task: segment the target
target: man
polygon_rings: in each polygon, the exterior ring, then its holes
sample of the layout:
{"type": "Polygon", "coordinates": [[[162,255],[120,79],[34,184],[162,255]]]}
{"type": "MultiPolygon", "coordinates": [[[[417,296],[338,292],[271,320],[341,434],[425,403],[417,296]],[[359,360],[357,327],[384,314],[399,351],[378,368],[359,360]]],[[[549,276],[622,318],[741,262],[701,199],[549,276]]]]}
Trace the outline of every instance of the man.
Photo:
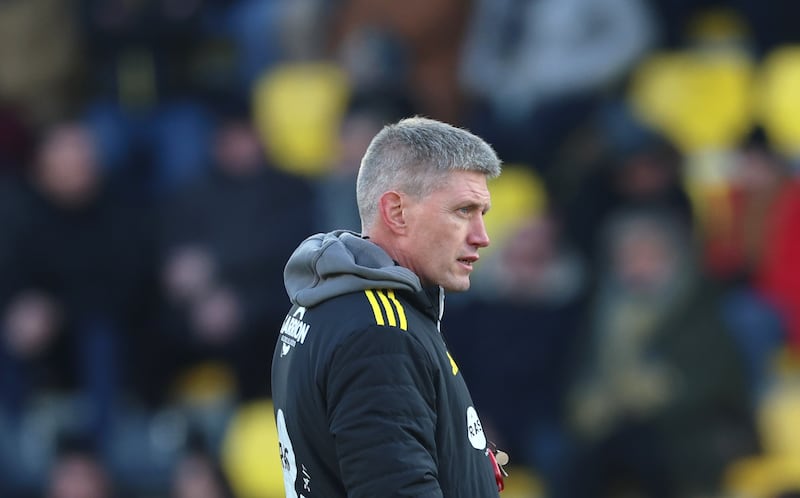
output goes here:
{"type": "Polygon", "coordinates": [[[283,324],[273,360],[273,392],[287,497],[496,497],[501,478],[464,380],[439,331],[445,291],[467,291],[479,249],[490,245],[482,218],[491,206],[486,180],[500,174],[500,161],[490,146],[469,132],[429,119],[411,118],[383,128],[372,141],[361,163],[356,188],[363,235],[342,231],[314,235],[303,242],[289,259],[285,271],[286,288],[293,304],[283,324]]]}

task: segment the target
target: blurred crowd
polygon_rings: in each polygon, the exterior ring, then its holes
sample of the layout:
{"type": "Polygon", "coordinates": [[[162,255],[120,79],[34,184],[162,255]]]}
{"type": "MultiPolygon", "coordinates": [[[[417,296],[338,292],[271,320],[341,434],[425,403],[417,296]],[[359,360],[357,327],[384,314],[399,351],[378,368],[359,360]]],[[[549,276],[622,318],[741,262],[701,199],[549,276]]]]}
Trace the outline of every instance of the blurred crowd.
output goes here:
{"type": "Polygon", "coordinates": [[[786,0],[0,0],[0,496],[12,498],[270,498],[284,495],[269,397],[273,345],[288,305],[282,281],[283,264],[301,239],[318,231],[361,228],[355,203],[355,174],[369,140],[386,122],[421,114],[465,127],[490,141],[506,165],[504,174],[490,185],[494,205],[486,220],[493,243],[483,256],[469,293],[449,296],[442,330],[480,409],[489,438],[510,454],[507,497],[795,497],[800,485],[800,289],[800,3],[786,0]]]}

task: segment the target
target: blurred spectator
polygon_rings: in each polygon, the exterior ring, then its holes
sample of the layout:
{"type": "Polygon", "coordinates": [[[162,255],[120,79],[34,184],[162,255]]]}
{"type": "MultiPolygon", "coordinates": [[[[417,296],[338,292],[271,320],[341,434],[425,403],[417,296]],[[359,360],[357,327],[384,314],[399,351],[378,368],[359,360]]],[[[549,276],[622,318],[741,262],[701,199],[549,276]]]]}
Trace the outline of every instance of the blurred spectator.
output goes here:
{"type": "Polygon", "coordinates": [[[477,269],[474,281],[475,297],[463,302],[453,297],[443,328],[455,358],[468,381],[476,404],[482,407],[482,417],[486,430],[498,447],[509,453],[512,464],[534,468],[549,485],[562,462],[567,445],[561,413],[567,370],[567,355],[577,331],[583,307],[583,266],[576,254],[567,247],[561,237],[559,223],[550,215],[529,215],[505,244],[477,269]]]}
{"type": "Polygon", "coordinates": [[[458,79],[457,71],[463,35],[470,12],[468,3],[455,0],[416,0],[399,3],[389,0],[347,0],[339,3],[334,13],[332,48],[352,77],[355,93],[382,91],[384,98],[394,98],[402,101],[407,97],[416,113],[455,124],[462,122],[462,94],[458,79]]]}
{"type": "MultiPolygon", "coordinates": [[[[739,341],[748,361],[748,372],[756,403],[769,386],[772,365],[776,354],[786,341],[787,316],[781,316],[780,300],[774,301],[756,288],[756,282],[769,263],[765,258],[776,248],[769,246],[775,242],[778,211],[782,205],[780,199],[790,195],[791,181],[789,168],[784,160],[771,150],[761,130],[755,130],[745,145],[735,152],[727,199],[719,206],[728,212],[727,222],[708,227],[703,232],[704,266],[715,279],[726,284],[729,290],[724,297],[725,315],[731,330],[739,341]]],[[[789,280],[794,272],[790,268],[786,268],[789,280]]]]}
{"type": "Polygon", "coordinates": [[[472,17],[472,26],[465,44],[461,70],[462,86],[487,109],[473,118],[477,130],[484,127],[483,122],[489,122],[488,137],[505,160],[531,164],[542,170],[546,169],[552,152],[595,106],[600,97],[621,80],[637,60],[651,47],[655,37],[655,27],[645,2],[638,0],[499,0],[478,1],[472,17]]]}
{"type": "Polygon", "coordinates": [[[104,465],[102,459],[87,442],[76,441],[62,441],[57,451],[46,488],[45,498],[112,498],[116,496],[113,490],[112,479],[104,465]]]}
{"type": "Polygon", "coordinates": [[[729,184],[729,201],[730,223],[704,234],[705,264],[715,277],[730,282],[749,279],[759,266],[766,250],[765,245],[768,241],[766,232],[771,222],[778,197],[791,180],[791,171],[786,161],[771,150],[762,130],[756,128],[744,145],[735,152],[729,184]]]}
{"type": "MultiPolygon", "coordinates": [[[[144,192],[162,195],[194,179],[209,161],[208,145],[211,136],[214,113],[232,99],[249,92],[238,59],[237,42],[229,24],[243,27],[243,23],[235,21],[234,9],[249,10],[240,2],[217,2],[208,0],[131,2],[114,0],[109,1],[79,0],[84,45],[93,70],[86,75],[85,85],[90,91],[85,97],[84,111],[97,136],[105,167],[122,171],[145,188],[144,192]]],[[[266,13],[252,7],[253,23],[266,13]]]]}
{"type": "Polygon", "coordinates": [[[743,270],[757,292],[759,299],[764,299],[770,307],[779,313],[788,343],[795,351],[800,351],[800,262],[796,255],[800,253],[800,194],[800,177],[793,172],[786,160],[770,150],[766,143],[755,141],[745,148],[739,166],[740,175],[734,187],[734,200],[738,202],[737,222],[741,223],[741,238],[738,242],[743,260],[743,270]]]}
{"type": "Polygon", "coordinates": [[[529,215],[521,221],[511,237],[499,250],[499,256],[491,255],[485,266],[476,272],[476,292],[484,299],[508,301],[514,303],[561,305],[573,301],[580,296],[584,288],[584,268],[582,259],[567,244],[563,237],[561,224],[554,215],[546,213],[529,215]]]}
{"type": "Polygon", "coordinates": [[[188,448],[176,463],[172,478],[170,498],[234,498],[229,482],[217,460],[204,446],[195,442],[190,444],[188,448]]]}
{"type": "Polygon", "coordinates": [[[22,418],[26,406],[37,394],[51,390],[75,392],[83,396],[88,404],[88,417],[83,428],[96,436],[100,446],[110,430],[112,409],[134,350],[129,347],[130,356],[120,357],[120,348],[136,336],[135,331],[146,323],[149,264],[148,235],[142,212],[136,211],[116,193],[114,185],[101,174],[92,135],[79,123],[66,122],[54,126],[42,138],[30,176],[8,185],[0,211],[0,274],[0,311],[2,318],[0,349],[0,407],[14,419],[22,418]]]}
{"type": "Polygon", "coordinates": [[[85,107],[84,119],[96,139],[98,152],[104,172],[118,178],[122,194],[145,200],[163,197],[193,181],[205,171],[210,159],[210,142],[214,126],[215,111],[200,101],[189,99],[180,99],[163,103],[151,110],[132,112],[111,101],[98,99],[85,107]]]}
{"type": "Polygon", "coordinates": [[[565,195],[560,201],[565,212],[567,237],[593,266],[597,266],[597,251],[600,241],[600,232],[605,222],[616,213],[628,209],[665,209],[675,212],[686,227],[694,224],[691,202],[682,182],[683,158],[675,147],[662,136],[637,122],[623,110],[609,108],[608,112],[599,115],[596,124],[603,145],[597,148],[597,154],[589,159],[589,170],[582,173],[573,191],[565,195]]]}
{"type": "Polygon", "coordinates": [[[403,110],[399,114],[405,116],[413,115],[420,112],[417,106],[412,93],[408,86],[409,56],[401,41],[389,33],[384,32],[375,27],[365,27],[350,34],[337,46],[335,55],[337,64],[343,68],[350,84],[354,100],[376,103],[380,105],[391,105],[403,110]]]}
{"type": "Polygon", "coordinates": [[[756,275],[756,286],[769,302],[775,306],[784,318],[790,343],[795,350],[800,350],[800,270],[796,256],[800,250],[800,240],[796,227],[800,226],[800,182],[793,180],[785,188],[777,202],[775,216],[768,228],[768,242],[761,266],[756,275]]]}
{"type": "Polygon", "coordinates": [[[84,47],[93,69],[87,76],[93,96],[112,97],[126,110],[148,109],[162,101],[179,96],[202,97],[209,100],[220,96],[215,93],[220,78],[234,71],[218,71],[213,75],[204,72],[213,59],[224,59],[223,68],[230,69],[231,50],[214,38],[207,28],[206,16],[214,12],[208,2],[203,0],[130,2],[122,0],[78,0],[77,5],[81,16],[84,47]]]}
{"type": "Polygon", "coordinates": [[[668,213],[657,213],[639,210],[616,216],[603,232],[608,268],[594,293],[587,336],[578,342],[575,377],[569,395],[569,419],[575,435],[575,452],[558,496],[614,496],[620,486],[633,486],[648,497],[686,497],[715,495],[723,469],[731,460],[757,448],[742,358],[734,339],[724,325],[718,293],[699,275],[688,230],[668,213]]]}
{"type": "MultiPolygon", "coordinates": [[[[310,233],[313,199],[311,187],[305,181],[274,169],[266,161],[265,153],[252,126],[244,117],[230,116],[220,124],[215,137],[213,167],[197,181],[167,198],[163,208],[160,233],[161,283],[164,298],[161,329],[153,358],[152,387],[157,391],[167,388],[178,373],[204,361],[221,360],[236,371],[240,397],[247,398],[269,395],[269,366],[262,361],[270,355],[284,314],[285,294],[282,283],[282,269],[296,242],[310,233]]],[[[160,399],[167,392],[151,392],[151,399],[160,399]]]]}

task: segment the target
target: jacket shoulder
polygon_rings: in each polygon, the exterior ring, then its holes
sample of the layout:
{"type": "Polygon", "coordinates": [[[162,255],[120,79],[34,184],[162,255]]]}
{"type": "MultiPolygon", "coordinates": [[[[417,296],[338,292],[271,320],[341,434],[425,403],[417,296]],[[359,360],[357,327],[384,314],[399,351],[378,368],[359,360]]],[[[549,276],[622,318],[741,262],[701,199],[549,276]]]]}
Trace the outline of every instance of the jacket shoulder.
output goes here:
{"type": "Polygon", "coordinates": [[[409,318],[417,312],[392,289],[367,289],[338,296],[323,302],[309,310],[315,317],[326,321],[333,320],[332,324],[339,328],[355,330],[367,328],[372,326],[396,328],[406,332],[409,328],[409,318]]]}

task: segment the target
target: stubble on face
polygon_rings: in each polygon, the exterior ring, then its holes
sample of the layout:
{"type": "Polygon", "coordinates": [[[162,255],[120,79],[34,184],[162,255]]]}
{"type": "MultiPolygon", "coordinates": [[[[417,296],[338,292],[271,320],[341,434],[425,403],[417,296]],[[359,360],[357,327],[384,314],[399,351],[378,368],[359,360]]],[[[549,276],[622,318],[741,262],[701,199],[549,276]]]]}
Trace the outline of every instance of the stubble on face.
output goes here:
{"type": "Polygon", "coordinates": [[[439,285],[450,291],[464,291],[469,289],[473,264],[479,260],[478,250],[489,245],[482,218],[490,206],[490,197],[485,177],[482,173],[467,171],[451,172],[449,179],[443,186],[422,199],[410,200],[407,210],[409,230],[404,242],[404,264],[419,276],[424,285],[439,285]]]}

